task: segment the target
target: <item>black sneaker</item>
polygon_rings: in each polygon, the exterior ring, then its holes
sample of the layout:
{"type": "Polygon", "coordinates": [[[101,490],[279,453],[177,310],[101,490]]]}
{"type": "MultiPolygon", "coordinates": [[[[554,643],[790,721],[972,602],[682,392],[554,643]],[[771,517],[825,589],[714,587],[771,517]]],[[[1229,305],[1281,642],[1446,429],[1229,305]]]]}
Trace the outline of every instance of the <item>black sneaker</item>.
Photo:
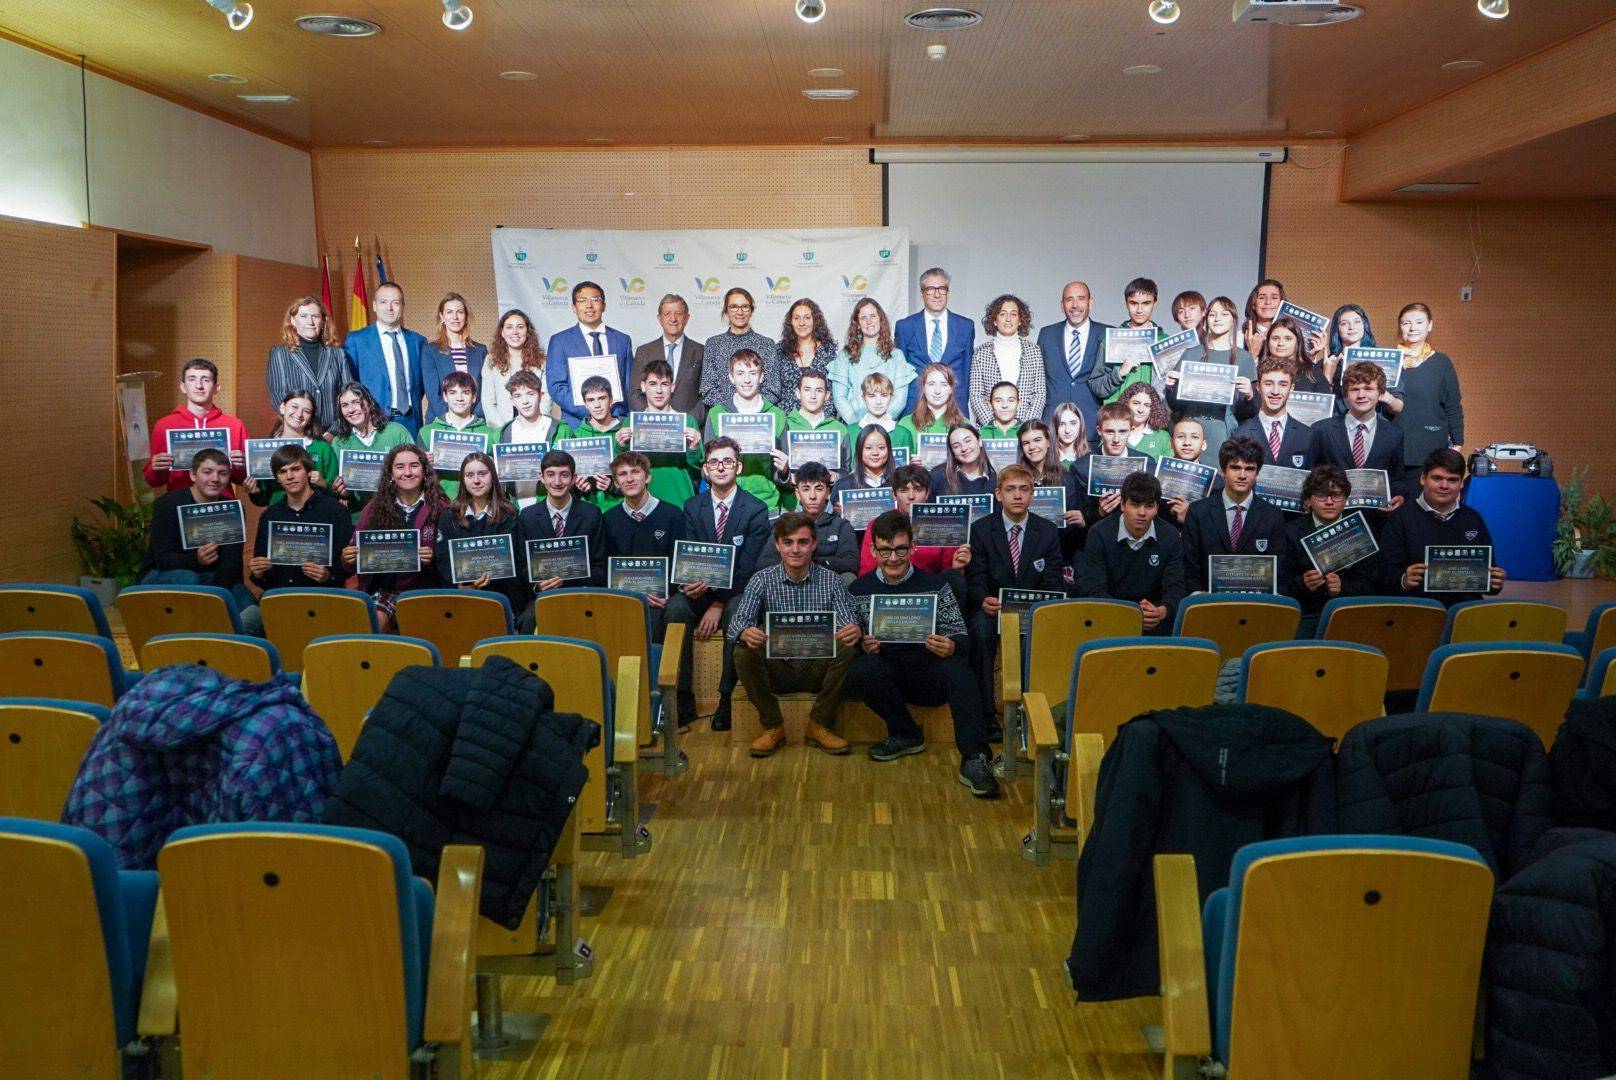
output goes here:
{"type": "Polygon", "coordinates": [[[993,775],[990,763],[986,754],[976,754],[963,760],[959,770],[959,781],[966,786],[974,796],[985,798],[997,797],[999,793],[999,786],[993,775]]]}
{"type": "Polygon", "coordinates": [[[732,725],[731,718],[731,701],[727,698],[721,698],[711,720],[711,730],[716,732],[729,731],[732,725]]]}
{"type": "Polygon", "coordinates": [[[880,762],[890,761],[906,755],[922,753],[927,748],[922,737],[908,737],[890,736],[871,746],[869,753],[871,759],[880,762]]]}

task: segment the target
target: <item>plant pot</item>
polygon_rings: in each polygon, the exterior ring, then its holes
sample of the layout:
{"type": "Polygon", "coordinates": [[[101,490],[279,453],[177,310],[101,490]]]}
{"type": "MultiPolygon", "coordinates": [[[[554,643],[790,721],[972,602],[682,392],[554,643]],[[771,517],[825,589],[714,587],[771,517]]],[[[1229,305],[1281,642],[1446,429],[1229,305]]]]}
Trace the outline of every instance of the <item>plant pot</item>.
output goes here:
{"type": "Polygon", "coordinates": [[[1590,549],[1578,549],[1573,554],[1569,565],[1563,575],[1565,578],[1588,579],[1595,577],[1595,562],[1597,551],[1590,549]]]}
{"type": "Polygon", "coordinates": [[[124,583],[120,579],[96,577],[88,575],[84,575],[79,578],[79,585],[94,594],[104,610],[109,609],[114,605],[119,591],[124,583]]]}

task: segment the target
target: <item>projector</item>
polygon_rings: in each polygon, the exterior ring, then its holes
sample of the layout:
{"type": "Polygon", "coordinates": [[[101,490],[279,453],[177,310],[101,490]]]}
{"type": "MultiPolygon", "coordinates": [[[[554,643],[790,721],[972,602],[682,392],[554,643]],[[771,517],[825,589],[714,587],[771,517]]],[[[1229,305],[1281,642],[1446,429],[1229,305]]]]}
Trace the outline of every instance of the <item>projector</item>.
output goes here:
{"type": "Polygon", "coordinates": [[[1263,23],[1293,26],[1321,26],[1348,21],[1362,15],[1362,9],[1353,4],[1336,2],[1332,0],[1233,0],[1233,22],[1263,23]]]}

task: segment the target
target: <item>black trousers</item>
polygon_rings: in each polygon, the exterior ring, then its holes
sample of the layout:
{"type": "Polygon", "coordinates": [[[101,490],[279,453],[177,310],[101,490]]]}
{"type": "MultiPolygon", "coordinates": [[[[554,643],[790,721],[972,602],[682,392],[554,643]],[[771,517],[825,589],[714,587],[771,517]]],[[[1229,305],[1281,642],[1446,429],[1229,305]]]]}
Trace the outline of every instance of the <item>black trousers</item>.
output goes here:
{"type": "Polygon", "coordinates": [[[998,719],[994,692],[995,668],[999,651],[1000,635],[996,616],[979,611],[969,619],[969,632],[972,649],[972,662],[975,666],[979,711],[984,723],[998,719]]]}
{"type": "MultiPolygon", "coordinates": [[[[677,690],[680,696],[693,695],[693,666],[694,628],[708,608],[719,601],[705,596],[693,601],[674,589],[662,613],[662,623],[683,622],[690,628],[685,637],[681,655],[677,690]]],[[[732,696],[738,681],[734,665],[734,644],[724,635],[739,598],[738,594],[725,601],[716,631],[723,640],[723,666],[719,689],[720,699],[726,701],[732,696]]]]}
{"type": "Polygon", "coordinates": [[[963,758],[988,751],[976,678],[966,658],[958,652],[947,658],[938,657],[922,647],[905,646],[874,653],[860,653],[853,662],[846,679],[845,694],[862,701],[886,723],[890,736],[913,738],[921,734],[907,705],[936,706],[948,703],[952,715],[956,747],[963,758]]]}

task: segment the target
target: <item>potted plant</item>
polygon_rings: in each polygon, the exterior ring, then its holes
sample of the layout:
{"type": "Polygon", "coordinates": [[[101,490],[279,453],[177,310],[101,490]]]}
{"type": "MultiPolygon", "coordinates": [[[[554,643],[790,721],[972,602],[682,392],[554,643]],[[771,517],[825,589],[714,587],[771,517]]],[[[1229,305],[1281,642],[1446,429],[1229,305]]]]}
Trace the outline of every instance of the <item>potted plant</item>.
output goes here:
{"type": "Polygon", "coordinates": [[[87,572],[80,580],[80,585],[95,593],[104,607],[111,607],[120,589],[135,583],[145,554],[151,514],[150,506],[141,502],[125,505],[110,497],[101,497],[91,504],[101,513],[101,520],[88,522],[75,516],[70,529],[71,537],[87,572]]]}
{"type": "Polygon", "coordinates": [[[1603,495],[1587,495],[1585,489],[1586,468],[1573,471],[1572,478],[1563,490],[1560,516],[1552,549],[1553,558],[1557,569],[1565,578],[1616,577],[1616,507],[1603,495]]]}

